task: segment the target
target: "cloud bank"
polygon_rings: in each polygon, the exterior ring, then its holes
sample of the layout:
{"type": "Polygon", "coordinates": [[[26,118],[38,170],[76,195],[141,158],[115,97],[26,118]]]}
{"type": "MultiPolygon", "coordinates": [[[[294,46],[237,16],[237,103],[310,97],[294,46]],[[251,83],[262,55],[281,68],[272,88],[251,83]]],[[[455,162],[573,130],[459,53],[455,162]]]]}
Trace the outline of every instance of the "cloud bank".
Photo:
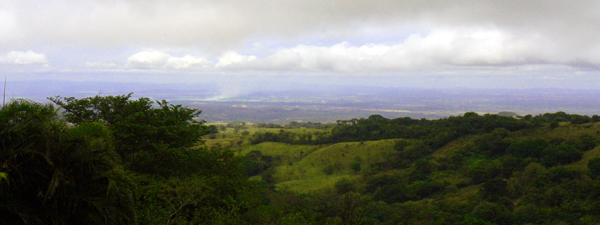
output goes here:
{"type": "Polygon", "coordinates": [[[457,68],[502,67],[524,65],[554,65],[567,66],[582,70],[600,71],[600,2],[591,0],[571,1],[547,1],[543,0],[507,1],[436,0],[432,1],[402,0],[361,1],[351,0],[318,0],[296,1],[266,0],[249,1],[243,0],[222,1],[212,0],[179,1],[165,0],[144,1],[134,0],[40,0],[28,1],[9,0],[0,2],[0,53],[0,64],[50,64],[58,70],[76,70],[73,65],[88,69],[105,69],[165,71],[206,71],[227,73],[232,71],[293,72],[380,73],[431,70],[452,70],[457,68]],[[32,49],[36,51],[19,52],[12,49],[32,49]],[[71,62],[61,67],[61,62],[71,62]]]}
{"type": "Polygon", "coordinates": [[[231,50],[212,61],[202,58],[196,58],[189,55],[181,58],[173,57],[166,53],[158,51],[145,51],[137,53],[129,57],[127,65],[132,68],[155,69],[192,69],[200,71],[222,70],[243,71],[248,70],[259,71],[332,72],[355,73],[426,70],[432,68],[456,68],[476,66],[512,66],[538,64],[561,64],[577,67],[583,67],[593,65],[600,65],[599,49],[591,48],[572,54],[561,54],[561,49],[557,44],[543,38],[536,34],[519,35],[492,27],[486,28],[454,28],[434,29],[424,37],[418,34],[410,35],[399,44],[377,44],[373,43],[355,46],[347,42],[343,42],[328,46],[298,45],[293,47],[276,49],[270,54],[260,58],[254,55],[245,55],[231,50]]]}

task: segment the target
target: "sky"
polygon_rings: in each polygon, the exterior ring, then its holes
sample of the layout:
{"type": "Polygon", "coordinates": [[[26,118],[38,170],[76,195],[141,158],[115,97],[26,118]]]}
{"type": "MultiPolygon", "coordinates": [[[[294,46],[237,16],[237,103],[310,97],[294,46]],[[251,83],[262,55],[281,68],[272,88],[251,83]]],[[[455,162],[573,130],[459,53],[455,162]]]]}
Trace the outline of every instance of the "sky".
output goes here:
{"type": "Polygon", "coordinates": [[[554,0],[486,1],[447,0],[429,1],[385,0],[372,1],[330,0],[287,1],[283,0],[197,0],[1,0],[0,5],[0,74],[7,75],[9,81],[36,81],[43,80],[178,83],[193,83],[212,82],[227,88],[260,88],[300,82],[307,84],[328,84],[431,88],[541,88],[600,89],[600,1],[558,1],[554,0]]]}

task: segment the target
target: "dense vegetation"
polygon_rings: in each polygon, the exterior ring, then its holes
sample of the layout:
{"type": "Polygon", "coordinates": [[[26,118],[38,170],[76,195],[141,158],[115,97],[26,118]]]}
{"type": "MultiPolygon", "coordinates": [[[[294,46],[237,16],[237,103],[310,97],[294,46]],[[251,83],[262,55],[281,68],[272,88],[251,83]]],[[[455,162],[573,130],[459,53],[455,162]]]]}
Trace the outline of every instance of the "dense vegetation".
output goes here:
{"type": "Polygon", "coordinates": [[[131,100],[129,95],[82,98],[50,98],[62,109],[22,100],[9,103],[0,110],[0,223],[9,224],[328,224],[600,224],[600,147],[600,125],[598,116],[591,117],[560,112],[514,118],[489,114],[483,115],[472,113],[435,120],[404,118],[389,119],[376,115],[329,124],[293,122],[287,125],[261,124],[251,126],[242,122],[208,126],[193,120],[201,111],[159,101],[155,105],[147,98],[131,100]],[[202,141],[201,135],[211,138],[202,141]]]}

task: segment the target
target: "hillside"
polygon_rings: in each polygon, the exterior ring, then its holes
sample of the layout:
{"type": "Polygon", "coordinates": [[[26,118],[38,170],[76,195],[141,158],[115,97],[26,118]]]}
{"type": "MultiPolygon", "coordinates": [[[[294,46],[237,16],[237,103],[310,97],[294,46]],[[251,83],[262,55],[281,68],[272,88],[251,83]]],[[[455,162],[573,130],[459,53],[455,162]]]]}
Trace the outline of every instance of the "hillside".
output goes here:
{"type": "Polygon", "coordinates": [[[300,134],[307,135],[307,130],[299,128],[288,129],[255,130],[245,136],[237,135],[244,143],[237,147],[240,155],[247,155],[250,161],[264,163],[262,168],[251,175],[249,179],[273,185],[269,195],[272,206],[301,208],[307,217],[321,215],[330,219],[338,217],[326,213],[350,195],[363,206],[356,209],[363,218],[358,220],[366,224],[527,224],[556,224],[560,223],[585,224],[600,222],[595,212],[600,203],[600,182],[597,178],[600,174],[600,146],[600,125],[591,118],[559,113],[523,117],[519,119],[469,113],[464,116],[419,123],[396,123],[377,117],[339,123],[334,129],[312,130],[310,141],[300,134]],[[369,132],[352,137],[345,128],[359,131],[365,127],[369,132]],[[414,132],[388,133],[395,128],[410,127],[414,132]],[[429,133],[419,133],[419,128],[427,129],[429,133]],[[257,138],[271,140],[266,142],[257,142],[257,138]],[[470,122],[469,131],[462,127],[470,122]],[[343,134],[344,138],[336,138],[336,134],[343,134]],[[415,137],[406,140],[407,134],[415,137]],[[396,138],[387,139],[386,134],[396,138]]]}

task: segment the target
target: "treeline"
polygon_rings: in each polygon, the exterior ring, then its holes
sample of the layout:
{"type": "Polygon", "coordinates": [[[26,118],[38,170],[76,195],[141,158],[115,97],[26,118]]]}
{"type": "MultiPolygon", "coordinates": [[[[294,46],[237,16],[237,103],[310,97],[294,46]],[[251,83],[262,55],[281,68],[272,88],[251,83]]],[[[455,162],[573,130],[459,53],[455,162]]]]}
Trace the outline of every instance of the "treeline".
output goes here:
{"type": "Polygon", "coordinates": [[[326,129],[330,128],[334,126],[334,124],[317,122],[302,122],[292,121],[285,125],[269,123],[260,123],[256,124],[256,127],[261,128],[270,128],[289,129],[301,128],[320,129],[326,129]]]}
{"type": "Polygon", "coordinates": [[[451,140],[470,134],[488,133],[497,128],[502,128],[512,131],[531,128],[550,122],[555,126],[562,121],[578,124],[598,121],[598,116],[595,115],[591,117],[561,112],[541,114],[536,116],[527,115],[521,118],[508,117],[491,114],[479,115],[470,111],[462,116],[453,116],[446,118],[434,120],[414,119],[408,117],[388,119],[378,115],[373,115],[366,118],[347,120],[338,120],[335,126],[330,131],[306,132],[300,134],[288,132],[281,130],[277,133],[271,132],[259,132],[254,134],[251,139],[251,143],[255,144],[263,142],[281,142],[293,144],[330,144],[342,142],[364,141],[401,138],[410,139],[423,139],[430,147],[437,148],[443,146],[451,140]]]}

